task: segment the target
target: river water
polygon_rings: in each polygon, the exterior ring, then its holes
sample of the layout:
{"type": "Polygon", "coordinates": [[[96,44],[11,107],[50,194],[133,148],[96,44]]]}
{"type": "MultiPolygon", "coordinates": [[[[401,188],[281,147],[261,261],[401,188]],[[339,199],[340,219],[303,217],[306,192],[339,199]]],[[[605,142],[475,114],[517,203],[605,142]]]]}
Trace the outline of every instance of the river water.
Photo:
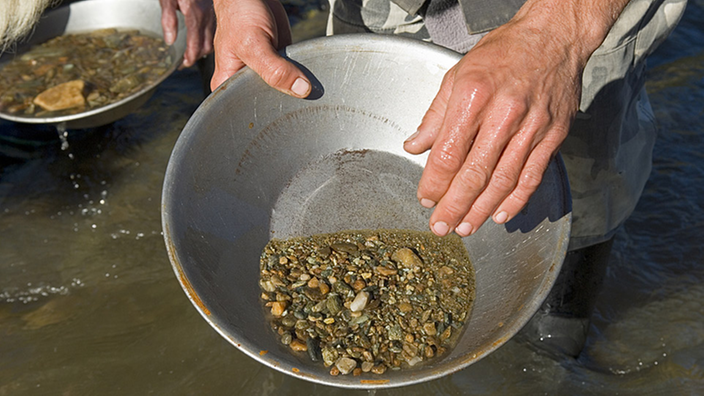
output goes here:
{"type": "MultiPolygon", "coordinates": [[[[146,105],[126,118],[98,129],[69,131],[63,143],[52,128],[0,123],[0,395],[130,395],[153,394],[184,395],[300,395],[366,395],[374,392],[341,390],[298,380],[265,367],[232,347],[203,320],[182,292],[169,263],[160,227],[160,192],[169,154],[182,128],[202,98],[200,76],[196,70],[182,70],[165,81],[146,105]]],[[[685,18],[668,41],[651,59],[648,91],[662,130],[655,148],[653,171],[636,211],[616,237],[614,252],[593,320],[586,349],[579,360],[556,361],[537,354],[513,340],[483,360],[454,375],[410,387],[376,391],[375,395],[534,395],[538,394],[639,395],[704,395],[704,261],[701,237],[704,227],[704,0],[691,0],[685,18]]],[[[325,19],[311,10],[295,27],[298,40],[319,33],[325,19]]]]}

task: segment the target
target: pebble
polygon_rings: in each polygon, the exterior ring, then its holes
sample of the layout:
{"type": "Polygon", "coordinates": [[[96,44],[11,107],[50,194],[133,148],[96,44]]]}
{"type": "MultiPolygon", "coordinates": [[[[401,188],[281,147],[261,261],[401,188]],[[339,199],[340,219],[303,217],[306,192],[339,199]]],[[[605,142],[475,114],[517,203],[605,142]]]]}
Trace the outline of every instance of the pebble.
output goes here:
{"type": "Polygon", "coordinates": [[[366,373],[366,372],[370,372],[375,363],[372,362],[366,361],[361,363],[361,370],[366,373]]]}
{"type": "Polygon", "coordinates": [[[307,351],[307,344],[304,342],[298,339],[293,339],[290,343],[289,345],[292,350],[297,351],[307,351]]]}
{"type": "MultiPolygon", "coordinates": [[[[451,328],[460,329],[466,317],[473,294],[473,278],[467,270],[468,259],[456,259],[454,255],[444,256],[436,242],[424,239],[422,243],[397,240],[398,236],[380,233],[361,237],[354,232],[334,234],[339,242],[329,239],[296,239],[268,244],[261,257],[260,288],[264,291],[261,298],[272,311],[272,326],[282,343],[288,344],[292,351],[305,352],[311,360],[329,368],[331,375],[362,375],[366,373],[383,374],[389,369],[396,370],[407,368],[442,355],[452,334],[451,328]],[[285,257],[286,264],[278,264],[281,257],[285,257]],[[402,242],[414,248],[404,248],[402,242]]],[[[464,251],[461,240],[457,238],[460,248],[464,251]]]]}
{"type": "Polygon", "coordinates": [[[350,305],[350,310],[354,312],[359,312],[363,310],[366,306],[369,298],[369,293],[365,291],[359,291],[355,298],[350,305]]]}
{"type": "Polygon", "coordinates": [[[356,368],[357,364],[356,360],[349,358],[345,357],[341,357],[335,364],[335,367],[339,370],[341,374],[345,375],[350,373],[354,369],[356,368]]]}

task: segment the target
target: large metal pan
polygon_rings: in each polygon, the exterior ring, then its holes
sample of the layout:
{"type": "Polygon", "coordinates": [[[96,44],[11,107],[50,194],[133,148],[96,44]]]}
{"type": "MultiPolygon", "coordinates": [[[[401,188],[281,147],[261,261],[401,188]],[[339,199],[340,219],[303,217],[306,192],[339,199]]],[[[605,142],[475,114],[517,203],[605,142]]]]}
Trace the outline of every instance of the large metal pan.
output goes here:
{"type": "MultiPolygon", "coordinates": [[[[33,45],[42,43],[50,39],[64,34],[85,32],[105,28],[138,29],[143,33],[158,37],[163,37],[161,22],[161,8],[158,0],[86,0],[49,10],[41,18],[29,40],[18,47],[16,51],[7,52],[0,56],[0,65],[25,52],[33,45]]],[[[68,129],[89,128],[107,124],[122,118],[135,110],[149,99],[158,85],[170,75],[181,64],[186,45],[186,30],[182,15],[178,13],[179,27],[177,39],[171,47],[173,61],[168,70],[152,84],[133,94],[119,101],[102,107],[71,115],[47,117],[34,117],[0,112],[0,117],[11,121],[23,123],[60,125],[68,129]]]]}
{"type": "Polygon", "coordinates": [[[427,156],[411,156],[402,149],[402,142],[416,128],[437,91],[444,73],[461,58],[458,54],[427,43],[395,37],[368,34],[319,38],[286,48],[285,56],[307,69],[316,86],[310,100],[293,99],[270,88],[249,69],[242,70],[211,94],[189,120],[176,144],[168,165],[163,191],[162,217],[165,240],[177,278],[194,306],[219,333],[244,353],[276,370],[317,383],[350,388],[371,388],[407,385],[447,375],[479,360],[509,340],[533,315],[552,286],[566,253],[571,223],[570,199],[565,172],[559,156],[549,165],[544,181],[522,214],[504,226],[488,222],[475,235],[462,239],[476,268],[476,303],[457,346],[442,360],[409,370],[389,371],[382,376],[370,374],[331,377],[323,365],[292,355],[268,326],[258,287],[258,262],[261,251],[271,236],[282,238],[351,229],[400,228],[427,230],[430,211],[417,204],[415,191],[427,156]]]}

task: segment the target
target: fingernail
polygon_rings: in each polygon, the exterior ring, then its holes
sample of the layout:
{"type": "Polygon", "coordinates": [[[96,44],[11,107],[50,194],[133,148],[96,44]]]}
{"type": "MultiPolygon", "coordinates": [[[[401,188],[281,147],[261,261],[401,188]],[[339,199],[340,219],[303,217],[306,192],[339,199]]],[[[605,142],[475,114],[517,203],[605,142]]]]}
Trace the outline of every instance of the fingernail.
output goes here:
{"type": "Polygon", "coordinates": [[[463,222],[457,227],[455,231],[458,235],[463,236],[467,236],[471,234],[473,230],[473,228],[471,224],[467,222],[463,222]]]}
{"type": "Polygon", "coordinates": [[[444,236],[448,234],[449,230],[449,227],[445,222],[439,221],[434,224],[433,224],[432,228],[436,235],[440,236],[444,236]]]}
{"type": "Polygon", "coordinates": [[[505,211],[501,211],[494,216],[494,222],[498,224],[504,224],[508,219],[508,215],[505,211]]]}
{"type": "Polygon", "coordinates": [[[310,88],[310,84],[305,80],[302,78],[298,78],[294,83],[291,88],[291,91],[297,95],[301,97],[305,97],[308,92],[310,88]]]}
{"type": "Polygon", "coordinates": [[[435,206],[435,202],[431,200],[424,198],[423,197],[420,201],[420,203],[423,207],[427,208],[431,208],[435,206]]]}
{"type": "Polygon", "coordinates": [[[174,43],[174,39],[173,34],[172,32],[166,32],[164,36],[164,40],[167,45],[171,45],[174,43]]]}
{"type": "Polygon", "coordinates": [[[421,131],[417,131],[415,132],[407,138],[404,142],[405,143],[409,142],[417,137],[420,132],[421,131]]]}

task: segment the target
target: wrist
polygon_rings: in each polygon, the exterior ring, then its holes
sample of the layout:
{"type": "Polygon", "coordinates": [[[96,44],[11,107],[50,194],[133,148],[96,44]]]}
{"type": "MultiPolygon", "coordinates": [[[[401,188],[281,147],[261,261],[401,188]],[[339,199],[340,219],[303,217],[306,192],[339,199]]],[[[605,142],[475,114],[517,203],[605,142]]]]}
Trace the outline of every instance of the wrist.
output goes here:
{"type": "Polygon", "coordinates": [[[561,46],[579,59],[580,63],[585,63],[591,55],[603,42],[629,0],[528,0],[518,12],[511,22],[518,21],[525,22],[533,29],[540,32],[541,36],[548,38],[546,44],[561,46]]]}

